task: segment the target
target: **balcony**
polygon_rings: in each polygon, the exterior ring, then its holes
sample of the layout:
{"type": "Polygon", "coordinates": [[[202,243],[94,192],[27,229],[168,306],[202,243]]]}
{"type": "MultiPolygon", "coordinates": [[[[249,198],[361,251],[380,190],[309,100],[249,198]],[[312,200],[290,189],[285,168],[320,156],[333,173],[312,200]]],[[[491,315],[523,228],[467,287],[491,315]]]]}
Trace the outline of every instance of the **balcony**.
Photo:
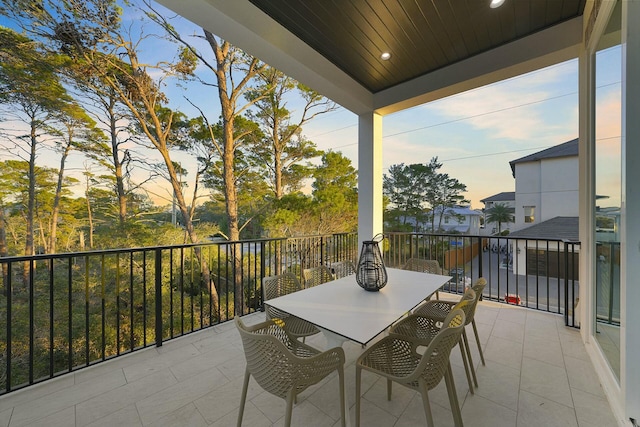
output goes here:
{"type": "MultiPolygon", "coordinates": [[[[0,391],[0,427],[31,425],[235,425],[245,363],[240,340],[230,319],[243,314],[252,323],[264,318],[260,285],[263,276],[286,270],[300,275],[303,268],[357,258],[358,249],[355,234],[102,251],[1,259],[4,274],[0,305],[0,391]]],[[[580,243],[452,235],[400,234],[388,234],[383,249],[386,264],[398,268],[410,257],[437,259],[453,278],[445,287],[444,298],[457,299],[467,283],[481,276],[489,279],[476,317],[488,365],[478,367],[479,388],[475,395],[469,394],[458,350],[451,353],[458,392],[466,425],[511,426],[544,425],[607,426],[616,424],[581,339],[573,314],[579,283],[574,262],[580,243]]],[[[365,374],[363,388],[363,426],[399,426],[425,423],[420,398],[402,387],[396,387],[393,400],[387,403],[384,381],[365,374]]],[[[294,425],[339,425],[339,407],[335,399],[335,381],[329,380],[301,394],[294,412],[294,425]]],[[[284,403],[252,386],[244,425],[279,425],[284,412],[284,403]]],[[[452,425],[444,383],[431,394],[437,425],[452,425]]],[[[349,402],[354,403],[354,362],[363,349],[359,345],[345,343],[349,402]]],[[[316,335],[307,342],[325,349],[324,338],[316,335]]]]}
{"type": "MultiPolygon", "coordinates": [[[[163,426],[228,426],[235,425],[245,364],[241,342],[233,324],[229,322],[166,342],[162,347],[148,348],[11,393],[0,398],[0,425],[10,427],[30,425],[55,426],[163,426]]],[[[478,307],[476,319],[485,350],[486,366],[479,364],[479,356],[474,353],[479,385],[474,395],[469,393],[459,352],[455,348],[452,354],[452,363],[463,419],[467,426],[612,426],[616,424],[605,396],[576,329],[565,326],[562,316],[484,300],[478,307]]],[[[396,385],[391,402],[386,401],[386,383],[377,376],[363,373],[363,426],[403,426],[426,425],[420,395],[396,385]]],[[[301,394],[293,411],[293,426],[340,426],[335,376],[301,394]]],[[[252,380],[243,426],[282,426],[285,402],[264,392],[252,380]]],[[[355,360],[363,349],[357,344],[344,344],[347,357],[346,384],[352,423],[354,419],[355,360]]],[[[430,395],[436,424],[441,427],[453,425],[443,382],[430,395]]],[[[307,342],[321,348],[325,345],[323,336],[317,334],[307,342]]],[[[250,323],[262,320],[265,314],[258,312],[244,317],[250,323]]],[[[441,294],[443,298],[459,298],[450,294],[441,294]]]]}

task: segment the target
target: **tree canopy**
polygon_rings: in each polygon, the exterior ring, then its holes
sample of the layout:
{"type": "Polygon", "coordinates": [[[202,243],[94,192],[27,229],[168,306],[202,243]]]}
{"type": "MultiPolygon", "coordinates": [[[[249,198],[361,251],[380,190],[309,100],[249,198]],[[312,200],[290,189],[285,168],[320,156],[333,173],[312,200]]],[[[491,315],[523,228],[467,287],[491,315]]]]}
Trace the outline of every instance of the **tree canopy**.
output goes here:
{"type": "Polygon", "coordinates": [[[499,203],[495,203],[491,208],[487,209],[486,214],[486,221],[489,223],[498,223],[498,235],[501,231],[501,227],[503,223],[515,222],[515,217],[514,215],[515,209],[505,204],[499,203]]]}
{"type": "Polygon", "coordinates": [[[426,229],[437,232],[441,227],[445,209],[469,202],[462,195],[466,190],[466,185],[445,173],[439,172],[442,166],[438,161],[437,157],[433,157],[429,163],[403,164],[392,165],[383,177],[383,187],[384,195],[389,202],[385,214],[385,220],[390,229],[398,231],[422,231],[426,229]]]}

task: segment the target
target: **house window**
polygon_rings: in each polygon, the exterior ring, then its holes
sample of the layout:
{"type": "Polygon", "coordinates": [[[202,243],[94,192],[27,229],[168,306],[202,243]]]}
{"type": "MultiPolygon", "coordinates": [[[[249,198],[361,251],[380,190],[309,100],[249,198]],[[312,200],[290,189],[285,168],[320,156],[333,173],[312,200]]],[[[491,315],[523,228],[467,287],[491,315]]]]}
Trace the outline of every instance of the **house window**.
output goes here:
{"type": "Polygon", "coordinates": [[[524,210],[524,222],[527,223],[533,223],[535,220],[535,206],[523,206],[524,210]]]}
{"type": "Polygon", "coordinates": [[[458,224],[463,224],[464,222],[464,217],[458,217],[458,224]]]}
{"type": "Polygon", "coordinates": [[[449,216],[445,216],[444,218],[444,222],[445,224],[449,224],[449,216]]]}

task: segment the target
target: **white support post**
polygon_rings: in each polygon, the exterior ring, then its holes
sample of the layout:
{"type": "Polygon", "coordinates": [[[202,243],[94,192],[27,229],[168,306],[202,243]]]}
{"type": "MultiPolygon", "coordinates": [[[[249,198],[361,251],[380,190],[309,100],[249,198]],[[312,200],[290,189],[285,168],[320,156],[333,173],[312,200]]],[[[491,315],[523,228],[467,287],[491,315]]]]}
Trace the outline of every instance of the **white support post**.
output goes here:
{"type": "Polygon", "coordinates": [[[640,311],[637,306],[640,301],[640,194],[637,187],[640,180],[640,169],[637,164],[640,157],[640,86],[640,34],[637,23],[640,22],[640,1],[622,1],[622,163],[622,206],[621,275],[621,385],[625,403],[625,414],[627,419],[634,419],[640,423],[640,365],[637,360],[640,354],[640,311]]]}
{"type": "Polygon", "coordinates": [[[579,80],[579,204],[580,218],[579,222],[580,250],[579,276],[582,283],[590,283],[594,286],[580,286],[579,293],[580,311],[574,314],[581,329],[584,341],[590,340],[593,333],[594,326],[590,319],[595,319],[594,287],[595,287],[595,260],[593,238],[595,227],[594,209],[595,202],[595,106],[594,57],[590,50],[583,44],[578,58],[579,80]]]}
{"type": "Polygon", "coordinates": [[[369,240],[383,231],[382,177],[382,116],[371,111],[371,113],[359,115],[358,181],[358,235],[359,247],[363,241],[369,240]]]}

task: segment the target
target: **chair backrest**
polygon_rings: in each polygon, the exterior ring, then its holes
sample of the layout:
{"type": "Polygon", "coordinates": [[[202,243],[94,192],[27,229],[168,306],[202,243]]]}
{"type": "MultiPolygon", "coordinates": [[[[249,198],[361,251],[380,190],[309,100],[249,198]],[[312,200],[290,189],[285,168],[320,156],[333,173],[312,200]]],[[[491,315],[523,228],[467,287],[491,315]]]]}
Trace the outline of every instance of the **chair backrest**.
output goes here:
{"type": "Polygon", "coordinates": [[[334,279],[332,272],[325,266],[316,267],[303,270],[304,285],[306,289],[307,288],[313,287],[330,281],[334,279]]]}
{"type": "Polygon", "coordinates": [[[285,273],[276,275],[264,277],[262,280],[262,285],[264,293],[264,299],[265,301],[294,292],[302,289],[302,286],[296,276],[292,273],[285,273]]]}
{"type": "Polygon", "coordinates": [[[483,291],[487,283],[486,279],[481,277],[477,279],[475,283],[471,288],[475,293],[475,299],[472,304],[472,306],[468,313],[465,313],[467,317],[466,318],[466,324],[470,324],[473,321],[477,305],[479,301],[482,296],[483,291]]]}
{"type": "Polygon", "coordinates": [[[290,339],[286,332],[272,320],[248,327],[236,316],[235,323],[241,337],[247,364],[247,369],[262,388],[272,394],[285,399],[289,390],[294,386],[294,361],[286,344],[290,339]]]}
{"type": "Polygon", "coordinates": [[[415,258],[409,258],[402,267],[402,269],[407,270],[419,272],[424,272],[434,274],[443,274],[443,271],[439,264],[438,260],[431,260],[415,258]]]}
{"type": "MultiPolygon", "coordinates": [[[[301,290],[302,286],[294,274],[290,273],[284,273],[277,275],[269,276],[262,278],[262,285],[264,301],[266,302],[271,299],[301,290]]],[[[266,308],[266,313],[268,318],[281,318],[288,317],[289,315],[274,308],[267,305],[266,308]]]]}
{"type": "Polygon", "coordinates": [[[352,275],[356,273],[355,267],[351,261],[348,260],[336,262],[331,264],[331,271],[336,279],[352,275]]]}
{"type": "Polygon", "coordinates": [[[465,315],[465,320],[472,310],[473,310],[476,299],[476,293],[471,287],[467,287],[463,295],[460,300],[457,304],[453,306],[452,311],[459,309],[463,311],[465,315]]]}
{"type": "Polygon", "coordinates": [[[424,352],[420,362],[409,379],[417,382],[419,377],[424,381],[428,389],[431,389],[438,385],[448,368],[451,349],[458,343],[465,324],[465,315],[462,309],[454,309],[449,313],[441,330],[432,340],[424,352]]]}
{"type": "Polygon", "coordinates": [[[343,349],[338,347],[321,352],[298,341],[284,330],[277,320],[270,320],[251,326],[246,326],[240,318],[236,317],[235,322],[241,338],[247,364],[247,370],[264,390],[277,396],[286,399],[290,390],[295,389],[296,394],[319,382],[340,366],[344,367],[345,355],[343,349]]]}

